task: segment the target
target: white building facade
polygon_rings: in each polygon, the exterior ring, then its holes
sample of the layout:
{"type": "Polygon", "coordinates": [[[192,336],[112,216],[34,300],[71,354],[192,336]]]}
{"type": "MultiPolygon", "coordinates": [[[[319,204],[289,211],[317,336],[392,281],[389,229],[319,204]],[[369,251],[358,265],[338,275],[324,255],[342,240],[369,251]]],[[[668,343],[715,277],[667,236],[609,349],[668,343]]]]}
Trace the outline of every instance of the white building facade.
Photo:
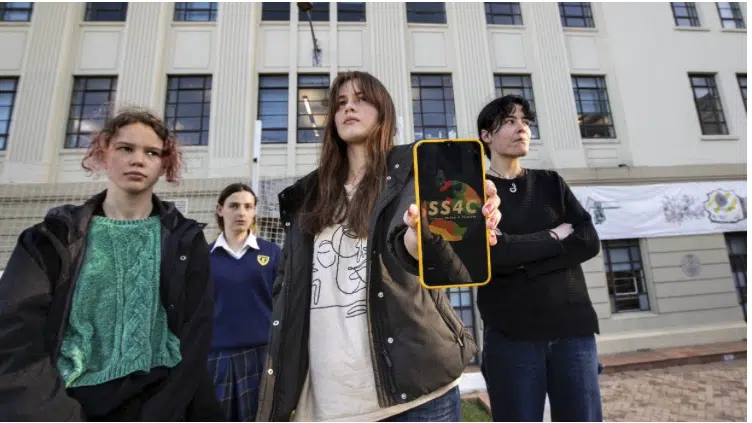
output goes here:
{"type": "MultiPolygon", "coordinates": [[[[599,349],[604,353],[735,340],[746,338],[746,21],[746,3],[312,3],[311,19],[293,3],[0,3],[0,210],[19,218],[41,218],[44,210],[29,211],[23,197],[48,196],[90,183],[80,168],[83,148],[109,111],[125,105],[143,105],[163,114],[185,145],[186,182],[248,180],[255,165],[260,179],[296,178],[315,168],[324,121],[326,89],[339,72],[358,69],[374,74],[387,86],[396,105],[400,128],[397,142],[408,143],[421,138],[478,137],[474,119],[489,100],[506,93],[520,93],[531,99],[538,114],[531,150],[523,166],[556,169],[569,182],[581,202],[601,221],[602,254],[584,264],[591,297],[600,319],[599,349]],[[254,147],[261,147],[258,162],[254,165],[254,147]]],[[[452,292],[452,302],[480,341],[482,323],[474,307],[473,292],[452,292]]],[[[21,227],[20,220],[0,217],[0,271],[21,227]]],[[[210,221],[214,193],[188,192],[184,196],[203,220],[210,221]]],[[[261,196],[273,202],[276,191],[261,196]]]]}

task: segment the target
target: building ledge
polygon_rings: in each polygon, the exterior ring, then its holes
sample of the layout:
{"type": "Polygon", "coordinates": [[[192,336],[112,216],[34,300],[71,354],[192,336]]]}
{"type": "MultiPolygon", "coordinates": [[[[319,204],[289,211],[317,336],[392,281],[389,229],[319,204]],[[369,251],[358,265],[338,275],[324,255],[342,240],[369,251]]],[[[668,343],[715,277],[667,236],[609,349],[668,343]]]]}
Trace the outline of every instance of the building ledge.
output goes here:
{"type": "Polygon", "coordinates": [[[737,141],[740,139],[739,136],[731,135],[703,135],[701,138],[702,141],[737,141]]]}
{"type": "Polygon", "coordinates": [[[746,163],[728,163],[693,165],[667,166],[646,166],[594,168],[556,169],[569,184],[574,185],[634,185],[656,183],[694,182],[722,180],[747,180],[747,170],[746,163]]]}

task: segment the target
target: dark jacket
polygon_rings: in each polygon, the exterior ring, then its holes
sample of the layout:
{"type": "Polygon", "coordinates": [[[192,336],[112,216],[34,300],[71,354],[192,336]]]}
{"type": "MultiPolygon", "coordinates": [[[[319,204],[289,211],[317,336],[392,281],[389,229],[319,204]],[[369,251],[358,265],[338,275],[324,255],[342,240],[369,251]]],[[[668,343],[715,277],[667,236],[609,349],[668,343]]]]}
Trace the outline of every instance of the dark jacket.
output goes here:
{"type": "Polygon", "coordinates": [[[105,198],[106,190],[79,206],[67,205],[50,210],[42,223],[27,229],[21,234],[0,281],[0,421],[39,421],[122,420],[131,421],[224,420],[206,366],[211,339],[213,296],[209,264],[208,246],[202,231],[204,225],[186,218],[170,203],[153,199],[162,223],[162,250],[160,296],[167,313],[169,329],[180,339],[182,361],[172,369],[158,367],[146,374],[133,374],[100,385],[66,389],[56,364],[69,316],[72,297],[86,248],[86,235],[93,215],[105,198]]]}
{"type": "MultiPolygon", "coordinates": [[[[368,236],[367,295],[368,321],[378,401],[381,408],[408,402],[439,389],[459,378],[477,350],[474,340],[455,313],[443,290],[425,290],[417,280],[417,263],[404,248],[403,239],[408,227],[403,222],[403,214],[415,201],[412,166],[412,145],[394,147],[388,157],[388,176],[373,213],[368,236]]],[[[280,214],[286,233],[279,271],[273,288],[274,306],[267,365],[262,380],[257,421],[288,421],[297,405],[309,366],[308,344],[312,280],[313,236],[302,229],[298,218],[306,193],[317,193],[317,173],[313,172],[279,194],[280,214]]]]}

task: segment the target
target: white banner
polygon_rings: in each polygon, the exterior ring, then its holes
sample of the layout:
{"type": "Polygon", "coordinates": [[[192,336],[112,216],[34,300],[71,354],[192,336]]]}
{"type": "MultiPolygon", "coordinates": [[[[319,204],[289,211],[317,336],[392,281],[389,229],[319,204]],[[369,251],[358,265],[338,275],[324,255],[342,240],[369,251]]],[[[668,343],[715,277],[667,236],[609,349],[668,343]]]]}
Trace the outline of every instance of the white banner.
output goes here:
{"type": "Polygon", "coordinates": [[[620,239],[691,235],[731,232],[747,230],[746,181],[720,181],[718,182],[678,183],[631,186],[571,186],[572,191],[591,216],[596,229],[601,239],[620,239]]]}

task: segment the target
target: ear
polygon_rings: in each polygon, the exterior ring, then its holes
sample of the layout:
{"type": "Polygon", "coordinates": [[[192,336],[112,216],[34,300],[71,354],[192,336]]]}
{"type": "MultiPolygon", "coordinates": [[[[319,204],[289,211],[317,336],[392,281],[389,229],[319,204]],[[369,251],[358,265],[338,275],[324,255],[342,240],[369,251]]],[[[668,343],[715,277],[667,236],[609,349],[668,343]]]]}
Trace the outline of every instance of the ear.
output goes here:
{"type": "Polygon", "coordinates": [[[482,130],[481,133],[481,139],[484,143],[488,144],[490,143],[489,136],[489,132],[486,130],[482,130]]]}
{"type": "Polygon", "coordinates": [[[216,206],[216,213],[219,217],[223,217],[223,215],[222,206],[218,204],[216,206]]]}

